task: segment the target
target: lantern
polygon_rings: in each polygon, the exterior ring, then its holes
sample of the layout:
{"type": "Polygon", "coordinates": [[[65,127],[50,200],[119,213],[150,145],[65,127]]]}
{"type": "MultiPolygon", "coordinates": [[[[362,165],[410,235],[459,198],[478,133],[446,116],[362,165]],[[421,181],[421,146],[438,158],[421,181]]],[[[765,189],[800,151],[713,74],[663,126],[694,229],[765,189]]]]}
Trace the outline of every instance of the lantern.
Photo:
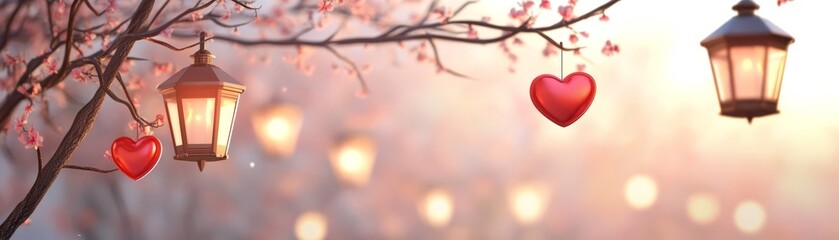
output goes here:
{"type": "Polygon", "coordinates": [[[174,159],[197,162],[201,172],[206,161],[216,161],[228,159],[228,147],[235,117],[239,96],[246,89],[239,82],[216,66],[211,64],[215,56],[204,48],[205,35],[202,31],[201,35],[200,50],[191,56],[194,60],[193,64],[181,70],[164,82],[159,85],[158,89],[163,95],[171,130],[175,151],[174,159]]]}
{"type": "Polygon", "coordinates": [[[293,155],[296,145],[303,120],[302,112],[296,107],[288,104],[277,104],[268,107],[254,115],[253,120],[253,127],[262,147],[266,153],[273,156],[286,157],[293,155]]]}
{"type": "Polygon", "coordinates": [[[742,0],[732,7],[739,13],[701,42],[702,47],[707,48],[714,77],[722,115],[734,117],[746,117],[750,123],[753,118],[778,113],[777,106],[785,65],[788,47],[794,40],[791,36],[767,20],[755,15],[755,11],[760,7],[751,0],[742,0]]]}
{"type": "Polygon", "coordinates": [[[331,163],[334,171],[338,178],[343,182],[352,186],[362,186],[366,184],[369,179],[375,161],[376,149],[376,144],[372,139],[362,136],[353,136],[345,139],[338,144],[337,147],[330,152],[331,163]]]}

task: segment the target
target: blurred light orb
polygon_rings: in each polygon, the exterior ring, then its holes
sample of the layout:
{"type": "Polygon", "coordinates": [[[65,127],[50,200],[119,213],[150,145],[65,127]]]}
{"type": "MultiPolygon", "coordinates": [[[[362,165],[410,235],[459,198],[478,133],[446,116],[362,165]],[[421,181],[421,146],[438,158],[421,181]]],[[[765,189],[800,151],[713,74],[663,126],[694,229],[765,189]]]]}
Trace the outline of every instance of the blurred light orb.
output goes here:
{"type": "Polygon", "coordinates": [[[353,136],[339,143],[337,147],[331,154],[331,162],[334,171],[340,180],[354,186],[361,186],[366,184],[369,179],[375,161],[376,147],[375,143],[370,138],[362,136],[353,136]]]}
{"type": "Polygon", "coordinates": [[[654,180],[648,176],[642,174],[638,174],[628,179],[625,186],[625,197],[628,204],[635,209],[647,209],[655,203],[657,196],[657,186],[654,180]]]}
{"type": "Polygon", "coordinates": [[[423,198],[420,204],[420,213],[429,224],[434,227],[441,227],[445,226],[449,223],[454,211],[454,203],[451,194],[447,191],[440,189],[434,189],[436,190],[429,191],[423,198]]]}
{"type": "Polygon", "coordinates": [[[295,233],[298,239],[305,240],[318,240],[325,239],[327,232],[327,227],[328,227],[326,219],[322,214],[315,212],[307,212],[298,217],[295,224],[295,233]]]}
{"type": "Polygon", "coordinates": [[[741,231],[745,233],[750,234],[755,233],[762,229],[765,223],[766,219],[766,214],[764,209],[759,203],[752,201],[744,201],[739,203],[735,209],[734,216],[734,221],[737,228],[741,231]]]}
{"type": "Polygon", "coordinates": [[[286,157],[293,155],[295,150],[303,120],[302,112],[296,107],[288,104],[277,104],[264,111],[259,111],[254,115],[253,120],[254,131],[264,151],[271,156],[286,157]]]}
{"type": "Polygon", "coordinates": [[[254,162],[250,162],[249,164],[250,168],[254,168],[255,167],[255,163],[254,162]]]}
{"type": "Polygon", "coordinates": [[[687,202],[687,212],[690,219],[696,223],[701,224],[707,224],[714,221],[718,217],[719,211],[719,201],[712,195],[705,193],[695,193],[690,195],[687,202]]]}
{"type": "Polygon", "coordinates": [[[542,218],[547,207],[548,199],[548,190],[543,184],[530,183],[515,187],[510,194],[510,207],[516,219],[521,223],[526,225],[534,223],[542,218]]]}

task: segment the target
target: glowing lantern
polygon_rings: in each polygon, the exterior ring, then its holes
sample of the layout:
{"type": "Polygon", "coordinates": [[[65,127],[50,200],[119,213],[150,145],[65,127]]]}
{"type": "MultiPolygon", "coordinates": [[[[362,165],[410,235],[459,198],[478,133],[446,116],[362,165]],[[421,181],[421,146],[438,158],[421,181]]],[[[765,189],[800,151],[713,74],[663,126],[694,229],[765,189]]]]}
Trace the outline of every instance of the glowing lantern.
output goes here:
{"type": "Polygon", "coordinates": [[[549,198],[549,191],[544,185],[535,183],[530,183],[517,186],[510,192],[509,199],[510,207],[514,216],[520,223],[525,225],[533,223],[541,219],[546,211],[549,198]]]}
{"type": "Polygon", "coordinates": [[[633,176],[627,180],[624,190],[625,199],[630,206],[636,209],[642,210],[651,207],[656,201],[658,190],[656,183],[653,179],[645,175],[640,174],[633,176]]]}
{"type": "Polygon", "coordinates": [[[253,121],[254,130],[265,152],[272,156],[287,157],[293,155],[303,120],[301,111],[293,105],[280,104],[269,107],[266,111],[261,111],[254,116],[253,121]]]}
{"type": "Polygon", "coordinates": [[[205,35],[202,31],[200,49],[193,55],[194,63],[178,72],[167,80],[159,85],[158,89],[164,98],[175,150],[174,159],[198,162],[199,170],[203,171],[205,161],[216,161],[228,159],[228,147],[234,123],[239,96],[246,88],[228,74],[210,62],[216,57],[204,48],[205,35]]]}
{"type": "Polygon", "coordinates": [[[366,184],[370,175],[375,161],[376,147],[375,143],[369,138],[361,136],[354,136],[341,141],[338,145],[330,154],[331,162],[334,171],[340,180],[354,186],[361,186],[366,184]]]}
{"type": "Polygon", "coordinates": [[[428,223],[434,227],[442,227],[448,224],[453,214],[454,206],[452,198],[449,192],[441,189],[435,189],[428,192],[421,201],[419,205],[419,210],[420,214],[428,223]]]}
{"type": "Polygon", "coordinates": [[[794,40],[791,36],[767,20],[755,15],[755,11],[760,7],[751,0],[742,0],[732,7],[739,13],[702,41],[701,45],[708,50],[722,115],[734,117],[746,117],[750,123],[753,118],[778,113],[777,106],[785,65],[788,47],[794,40]]]}

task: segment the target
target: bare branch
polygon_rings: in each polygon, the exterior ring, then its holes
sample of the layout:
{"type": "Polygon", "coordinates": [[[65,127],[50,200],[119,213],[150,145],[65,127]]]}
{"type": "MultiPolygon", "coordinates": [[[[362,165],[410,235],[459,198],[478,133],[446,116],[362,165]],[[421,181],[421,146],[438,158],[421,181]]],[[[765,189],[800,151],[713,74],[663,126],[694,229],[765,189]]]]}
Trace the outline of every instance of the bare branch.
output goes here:
{"type": "Polygon", "coordinates": [[[0,50],[3,50],[6,46],[10,40],[10,33],[14,20],[24,5],[27,4],[25,1],[19,1],[16,6],[12,13],[8,18],[6,21],[5,28],[4,30],[2,39],[0,39],[0,50]]]}
{"type": "Polygon", "coordinates": [[[102,16],[105,12],[106,10],[101,11],[97,11],[92,5],[89,0],[84,0],[85,5],[87,6],[89,10],[93,12],[95,16],[102,16]]]}
{"type": "Polygon", "coordinates": [[[428,41],[433,51],[438,68],[439,68],[448,73],[455,76],[470,79],[472,78],[458,72],[452,70],[444,66],[441,61],[439,55],[438,50],[436,45],[432,39],[429,39],[428,41]]]}
{"type": "Polygon", "coordinates": [[[80,166],[75,165],[71,165],[67,164],[69,165],[64,165],[63,168],[68,169],[73,169],[78,170],[95,172],[102,173],[109,173],[117,171],[119,169],[112,169],[106,170],[92,167],[80,166]]]}
{"type": "Polygon", "coordinates": [[[328,46],[323,47],[328,50],[334,55],[341,60],[352,67],[355,74],[360,83],[362,88],[361,92],[365,94],[369,93],[369,89],[364,78],[363,77],[360,70],[354,62],[348,58],[344,56],[335,50],[332,46],[328,46]]]}
{"type": "MultiPolygon", "coordinates": [[[[175,51],[182,51],[199,45],[201,44],[200,40],[199,42],[182,48],[178,48],[166,42],[159,40],[154,39],[150,37],[144,39],[146,40],[156,44],[161,45],[175,51]]],[[[214,38],[212,37],[208,38],[207,38],[203,41],[208,41],[214,38]]]]}
{"type": "Polygon", "coordinates": [[[170,2],[170,0],[166,0],[163,5],[162,5],[151,19],[147,28],[150,28],[154,23],[166,7],[170,2]]]}

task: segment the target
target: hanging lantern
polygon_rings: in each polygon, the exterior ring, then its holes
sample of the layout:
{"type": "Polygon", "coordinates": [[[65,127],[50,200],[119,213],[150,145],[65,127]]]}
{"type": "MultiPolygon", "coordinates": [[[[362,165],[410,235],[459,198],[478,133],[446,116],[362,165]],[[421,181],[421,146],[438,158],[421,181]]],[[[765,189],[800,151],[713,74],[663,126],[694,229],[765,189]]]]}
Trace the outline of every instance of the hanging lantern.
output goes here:
{"type": "Polygon", "coordinates": [[[295,106],[288,104],[276,104],[256,113],[253,118],[253,127],[263,149],[269,155],[281,157],[290,157],[294,152],[303,120],[302,112],[295,106]]]}
{"type": "Polygon", "coordinates": [[[708,50],[722,114],[726,116],[747,118],[750,123],[753,118],[778,113],[777,106],[785,65],[788,47],[794,40],[791,36],[769,21],[758,16],[754,13],[759,7],[756,3],[750,0],[742,0],[732,7],[739,13],[702,41],[701,45],[708,50]]]}
{"type": "Polygon", "coordinates": [[[353,186],[362,186],[366,184],[372,171],[375,160],[376,150],[376,144],[372,139],[362,136],[354,136],[345,139],[338,144],[336,148],[331,151],[330,156],[333,169],[340,181],[353,186]]]}
{"type": "Polygon", "coordinates": [[[197,162],[201,172],[206,161],[216,161],[228,159],[228,147],[235,117],[239,96],[246,89],[239,82],[216,66],[211,64],[215,56],[208,51],[204,49],[205,33],[201,32],[200,50],[191,56],[194,60],[193,64],[181,70],[164,82],[159,85],[158,89],[164,98],[175,150],[174,159],[197,162]]]}

